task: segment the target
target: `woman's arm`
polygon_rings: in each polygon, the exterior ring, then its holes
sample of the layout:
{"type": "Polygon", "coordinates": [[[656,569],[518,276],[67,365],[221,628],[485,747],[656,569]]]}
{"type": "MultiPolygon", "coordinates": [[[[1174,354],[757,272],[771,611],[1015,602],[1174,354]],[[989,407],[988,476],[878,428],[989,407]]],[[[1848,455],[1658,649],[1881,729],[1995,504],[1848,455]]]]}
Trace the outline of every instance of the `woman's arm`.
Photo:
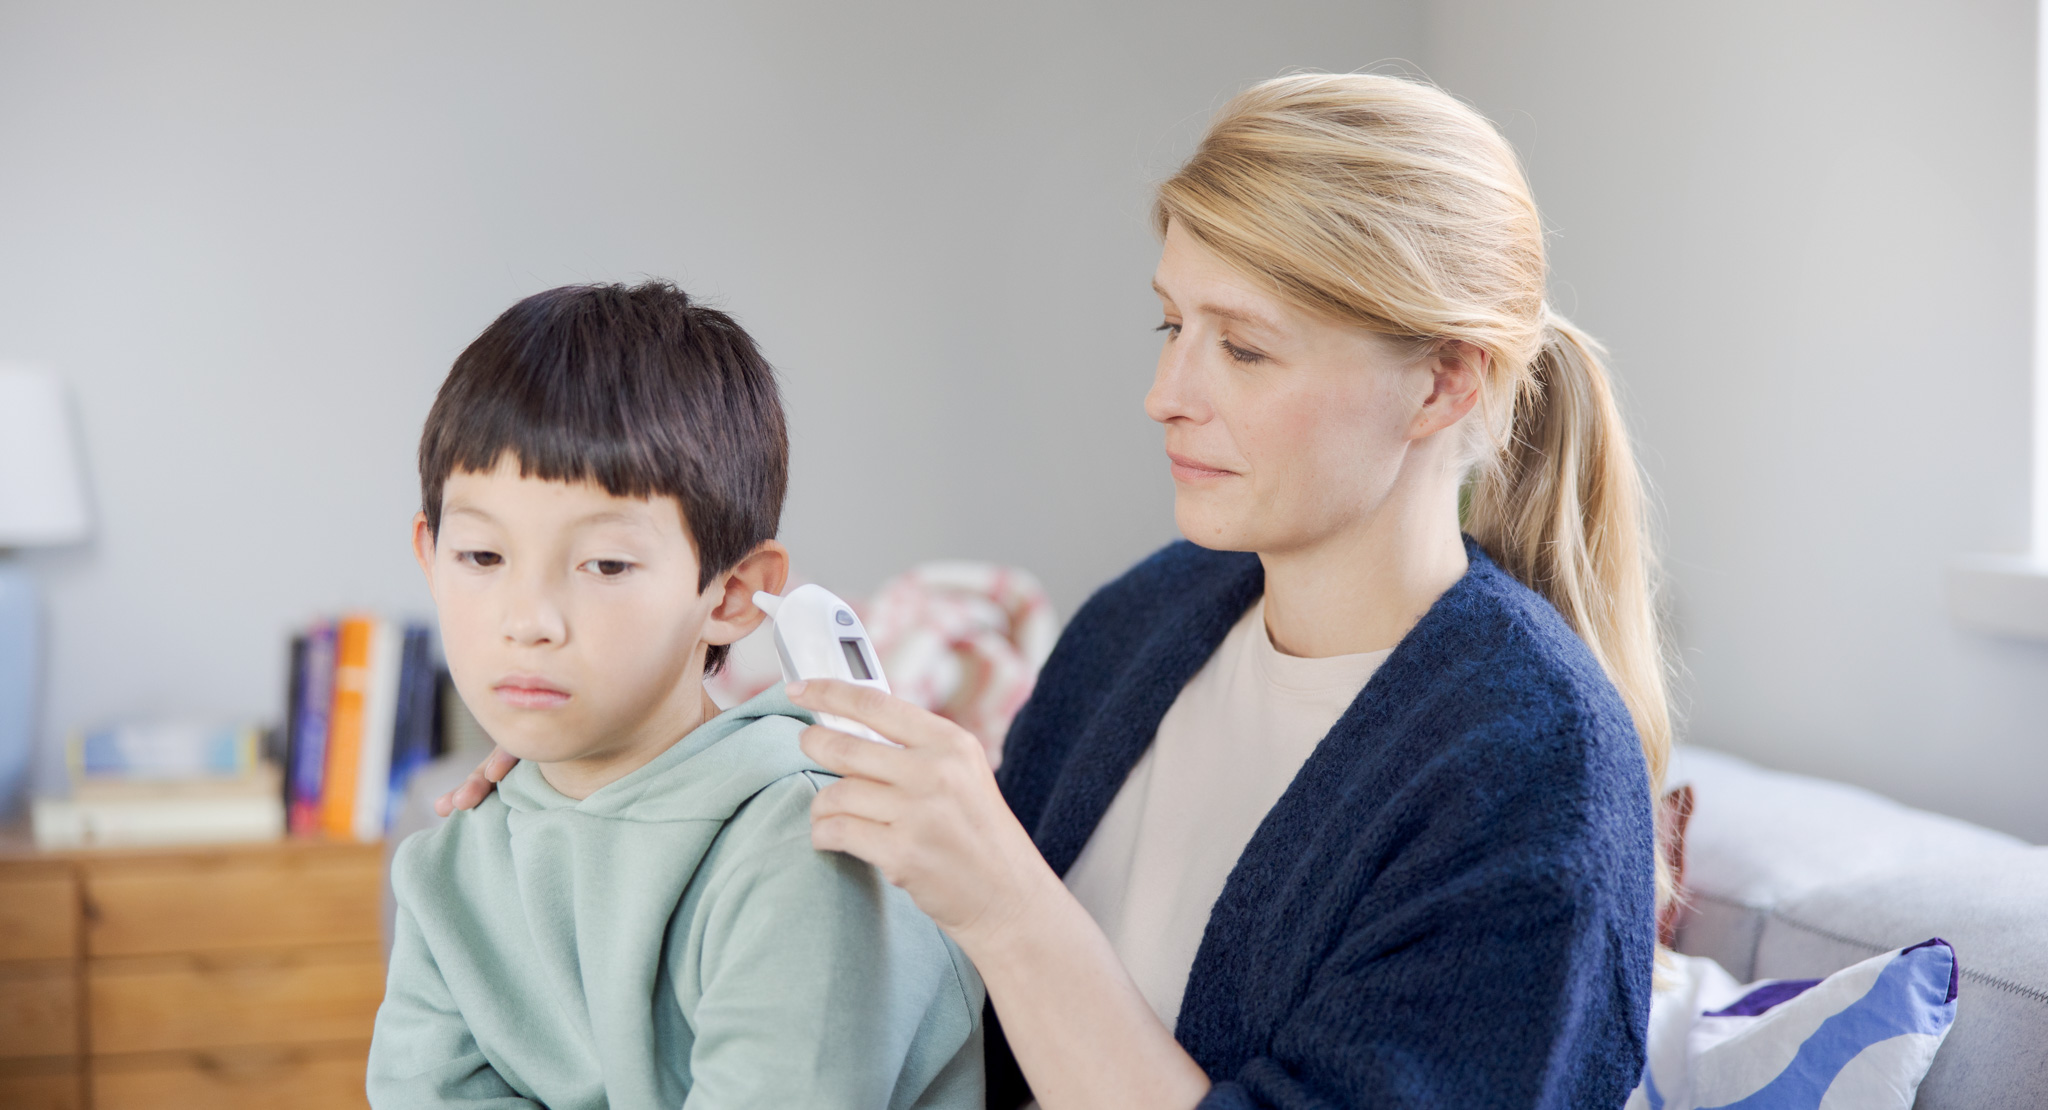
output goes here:
{"type": "Polygon", "coordinates": [[[1044,1110],[1149,1107],[1188,1110],[1209,1090],[1208,1078],[1147,1004],[1096,923],[1060,882],[1004,801],[976,737],[951,722],[872,689],[829,680],[791,684],[791,699],[802,708],[849,717],[904,745],[895,749],[815,725],[801,739],[807,755],[843,778],[821,790],[813,803],[812,844],[863,858],[904,891],[959,944],[980,971],[1019,1066],[1044,1110]]]}

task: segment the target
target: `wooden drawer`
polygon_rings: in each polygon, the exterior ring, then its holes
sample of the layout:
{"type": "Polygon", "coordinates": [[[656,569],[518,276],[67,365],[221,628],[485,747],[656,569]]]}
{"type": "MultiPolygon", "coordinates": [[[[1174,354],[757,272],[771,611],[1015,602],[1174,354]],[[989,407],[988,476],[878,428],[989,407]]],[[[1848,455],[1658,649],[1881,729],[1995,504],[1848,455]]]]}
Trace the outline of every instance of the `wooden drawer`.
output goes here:
{"type": "Polygon", "coordinates": [[[311,843],[274,847],[262,852],[229,850],[86,861],[83,866],[89,955],[97,957],[222,951],[231,949],[380,942],[379,910],[383,883],[381,847],[373,845],[311,843]]]}
{"type": "Polygon", "coordinates": [[[243,1049],[96,1059],[93,1064],[94,1107],[99,1110],[268,1110],[279,1106],[299,1110],[360,1110],[367,1105],[365,1082],[368,1042],[357,1041],[286,1048],[243,1049]]]}
{"type": "Polygon", "coordinates": [[[315,949],[99,960],[89,964],[87,986],[91,1015],[91,1053],[106,1054],[367,1040],[382,996],[385,975],[380,944],[315,949]]]}
{"type": "Polygon", "coordinates": [[[79,897],[76,883],[68,869],[58,866],[17,863],[0,867],[0,960],[30,960],[69,959],[77,953],[79,897]]]}
{"type": "MultiPolygon", "coordinates": [[[[76,1055],[80,1050],[77,972],[71,963],[41,963],[22,965],[0,965],[0,1058],[14,1058],[76,1055]]],[[[1,1100],[0,1105],[13,1105],[1,1100]]]]}
{"type": "Polygon", "coordinates": [[[12,1110],[81,1110],[85,1105],[81,1070],[76,1059],[63,1060],[0,1061],[0,1106],[12,1110]]]}

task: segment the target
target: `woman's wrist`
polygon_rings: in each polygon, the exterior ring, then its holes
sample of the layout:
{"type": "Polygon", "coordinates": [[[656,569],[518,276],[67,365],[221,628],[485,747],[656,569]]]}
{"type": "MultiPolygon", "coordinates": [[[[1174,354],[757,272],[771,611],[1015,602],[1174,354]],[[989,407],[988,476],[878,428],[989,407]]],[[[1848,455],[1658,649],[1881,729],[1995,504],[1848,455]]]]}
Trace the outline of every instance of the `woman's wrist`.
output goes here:
{"type": "Polygon", "coordinates": [[[1012,858],[1000,893],[977,921],[952,932],[954,941],[977,967],[1009,966],[1021,960],[1027,961],[1046,940],[1062,931],[1064,910],[1079,908],[1062,882],[1032,847],[1028,859],[1012,858]]]}

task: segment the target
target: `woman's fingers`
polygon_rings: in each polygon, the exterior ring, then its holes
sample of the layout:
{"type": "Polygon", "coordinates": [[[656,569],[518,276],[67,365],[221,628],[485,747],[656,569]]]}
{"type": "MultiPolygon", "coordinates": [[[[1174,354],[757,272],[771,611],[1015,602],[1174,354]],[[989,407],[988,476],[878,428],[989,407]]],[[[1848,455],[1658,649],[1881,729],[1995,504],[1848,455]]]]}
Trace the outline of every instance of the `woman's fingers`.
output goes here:
{"type": "Polygon", "coordinates": [[[842,852],[855,857],[877,868],[890,883],[901,886],[902,878],[889,863],[891,843],[886,825],[843,814],[814,819],[812,825],[812,845],[817,850],[842,852]]]}
{"type": "Polygon", "coordinates": [[[499,783],[520,760],[502,747],[494,747],[493,751],[489,754],[479,768],[479,772],[492,784],[499,783]]]}
{"type": "Polygon", "coordinates": [[[814,798],[810,807],[813,823],[830,818],[843,816],[884,824],[894,823],[902,815],[903,801],[901,793],[889,785],[860,778],[843,778],[824,786],[814,798]]]}
{"type": "Polygon", "coordinates": [[[793,703],[804,709],[845,717],[865,725],[906,748],[915,748],[929,744],[960,729],[955,724],[899,698],[873,688],[833,679],[815,679],[791,683],[785,688],[793,703]]]}
{"type": "Polygon", "coordinates": [[[842,776],[854,776],[886,782],[896,782],[905,770],[909,755],[905,749],[891,747],[820,725],[806,727],[800,735],[800,747],[807,756],[829,771],[842,776]]]}
{"type": "Polygon", "coordinates": [[[493,751],[454,789],[440,796],[434,804],[435,812],[441,817],[447,817],[457,810],[471,809],[480,804],[518,761],[517,757],[512,755],[501,747],[494,747],[493,751]]]}

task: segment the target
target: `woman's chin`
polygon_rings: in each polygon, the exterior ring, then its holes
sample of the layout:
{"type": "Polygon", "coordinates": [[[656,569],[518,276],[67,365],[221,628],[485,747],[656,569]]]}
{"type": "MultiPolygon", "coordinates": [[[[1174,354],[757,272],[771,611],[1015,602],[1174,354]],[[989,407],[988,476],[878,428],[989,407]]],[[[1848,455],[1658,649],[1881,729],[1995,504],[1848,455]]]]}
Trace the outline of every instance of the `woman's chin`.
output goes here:
{"type": "Polygon", "coordinates": [[[1251,551],[1257,548],[1238,514],[1222,512],[1214,505],[1190,504],[1190,498],[1183,496],[1176,500],[1176,526],[1185,538],[1201,547],[1222,551],[1251,551]]]}

